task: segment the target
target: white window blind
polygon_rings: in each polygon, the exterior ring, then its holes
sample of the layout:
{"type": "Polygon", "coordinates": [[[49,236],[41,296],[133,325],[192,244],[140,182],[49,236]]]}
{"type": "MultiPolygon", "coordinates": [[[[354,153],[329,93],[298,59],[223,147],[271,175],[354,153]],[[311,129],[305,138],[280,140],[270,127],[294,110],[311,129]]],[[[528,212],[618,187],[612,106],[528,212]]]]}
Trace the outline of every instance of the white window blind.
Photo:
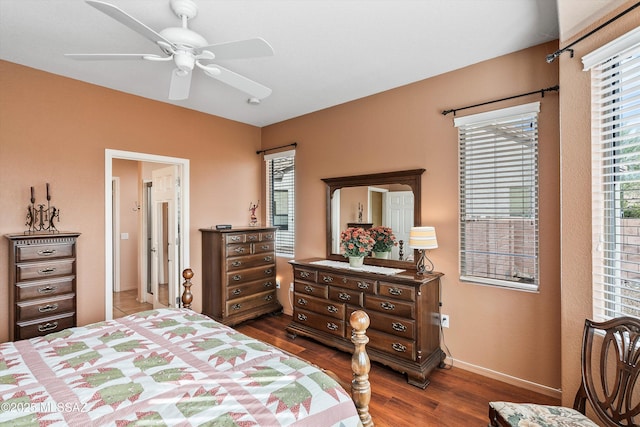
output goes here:
{"type": "Polygon", "coordinates": [[[294,255],[295,228],[295,217],[294,213],[295,201],[295,150],[266,155],[264,158],[266,163],[267,203],[266,208],[268,225],[278,227],[276,242],[276,253],[280,255],[294,255]]]}
{"type": "Polygon", "coordinates": [[[518,106],[454,119],[459,134],[460,210],[460,260],[461,280],[528,290],[537,290],[539,281],[538,252],[538,144],[537,115],[539,111],[539,102],[518,106]]]}
{"type": "Polygon", "coordinates": [[[622,316],[640,317],[640,31],[636,30],[582,58],[586,70],[591,70],[592,126],[592,211],[593,242],[592,246],[593,300],[593,316],[597,321],[622,316]]]}

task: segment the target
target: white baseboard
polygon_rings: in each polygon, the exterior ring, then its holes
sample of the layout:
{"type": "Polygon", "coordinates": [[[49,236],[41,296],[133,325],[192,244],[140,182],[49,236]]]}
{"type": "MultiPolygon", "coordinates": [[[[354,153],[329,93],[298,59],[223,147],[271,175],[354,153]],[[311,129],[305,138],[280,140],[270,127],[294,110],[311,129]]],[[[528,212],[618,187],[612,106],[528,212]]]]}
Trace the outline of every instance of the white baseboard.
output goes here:
{"type": "Polygon", "coordinates": [[[453,364],[453,366],[459,368],[513,385],[535,392],[549,396],[558,399],[562,399],[562,393],[561,389],[557,389],[512,376],[496,371],[447,357],[445,361],[448,364],[453,364]]]}

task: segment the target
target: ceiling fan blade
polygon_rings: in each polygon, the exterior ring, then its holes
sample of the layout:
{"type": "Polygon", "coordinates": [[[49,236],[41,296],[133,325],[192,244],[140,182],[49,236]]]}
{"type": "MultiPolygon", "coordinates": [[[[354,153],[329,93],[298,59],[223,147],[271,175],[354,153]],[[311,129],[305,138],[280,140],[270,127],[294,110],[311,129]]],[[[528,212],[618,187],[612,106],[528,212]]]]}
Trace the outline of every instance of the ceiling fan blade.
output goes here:
{"type": "Polygon", "coordinates": [[[189,98],[190,87],[192,76],[192,72],[184,72],[177,68],[172,71],[172,76],[169,91],[169,100],[183,100],[189,98]]]}
{"type": "Polygon", "coordinates": [[[117,7],[105,2],[94,0],[84,0],[90,5],[135,31],[155,43],[162,41],[175,48],[174,44],[155,31],[117,7]]]}
{"type": "Polygon", "coordinates": [[[197,65],[204,70],[206,74],[224,83],[250,95],[259,99],[263,99],[267,97],[272,93],[271,89],[263,85],[218,65],[205,66],[196,62],[197,65]]]}
{"type": "MultiPolygon", "coordinates": [[[[152,54],[65,54],[65,56],[73,59],[82,60],[127,60],[150,59],[162,60],[166,58],[158,55],[152,54]]],[[[166,59],[171,59],[171,57],[167,57],[166,59]]]]}
{"type": "Polygon", "coordinates": [[[274,53],[273,49],[270,44],[261,38],[253,38],[249,39],[215,44],[202,47],[197,49],[197,52],[207,51],[211,52],[215,55],[215,59],[235,59],[272,56],[274,53]]]}

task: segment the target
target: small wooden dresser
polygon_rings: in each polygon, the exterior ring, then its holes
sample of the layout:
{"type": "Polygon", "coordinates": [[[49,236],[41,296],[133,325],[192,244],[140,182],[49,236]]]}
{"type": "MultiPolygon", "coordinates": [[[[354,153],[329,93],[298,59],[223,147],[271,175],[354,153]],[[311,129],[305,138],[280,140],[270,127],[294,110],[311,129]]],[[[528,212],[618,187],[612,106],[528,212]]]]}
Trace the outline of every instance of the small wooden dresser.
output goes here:
{"type": "Polygon", "coordinates": [[[275,241],[277,228],[273,227],[264,228],[253,227],[223,230],[201,229],[202,237],[202,267],[203,271],[202,302],[202,313],[228,325],[234,325],[246,320],[265,314],[283,310],[276,295],[276,268],[275,241]]]}
{"type": "Polygon", "coordinates": [[[348,321],[352,312],[362,309],[369,315],[371,324],[366,333],[370,339],[366,349],[371,359],[407,374],[409,384],[423,388],[429,384],[428,374],[444,360],[444,354],[440,348],[439,307],[440,273],[418,275],[413,271],[404,271],[398,274],[388,275],[322,265],[326,261],[319,259],[290,261],[293,266],[294,274],[293,322],[286,329],[294,337],[298,334],[313,338],[325,344],[346,351],[352,351],[351,332],[348,321]]]}
{"type": "Polygon", "coordinates": [[[10,317],[11,327],[10,336],[11,340],[26,339],[58,331],[76,325],[76,242],[80,233],[68,232],[41,234],[13,234],[4,236],[9,240],[9,255],[10,317]]]}

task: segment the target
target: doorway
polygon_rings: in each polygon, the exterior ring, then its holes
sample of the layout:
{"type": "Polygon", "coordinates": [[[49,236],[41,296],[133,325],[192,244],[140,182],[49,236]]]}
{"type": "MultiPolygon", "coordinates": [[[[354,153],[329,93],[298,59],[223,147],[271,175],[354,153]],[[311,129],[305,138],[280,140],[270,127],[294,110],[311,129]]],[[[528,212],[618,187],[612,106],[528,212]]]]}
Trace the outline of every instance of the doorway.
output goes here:
{"type": "MultiPolygon", "coordinates": [[[[114,260],[114,218],[112,193],[113,165],[113,159],[131,160],[146,163],[156,163],[172,168],[175,172],[175,177],[171,184],[167,181],[164,185],[165,190],[172,186],[177,194],[173,199],[171,203],[167,202],[166,206],[161,203],[156,206],[160,225],[156,225],[155,229],[162,233],[161,242],[156,250],[161,249],[164,258],[158,261],[166,264],[167,268],[163,274],[167,282],[166,300],[169,306],[176,306],[176,296],[180,295],[181,272],[189,263],[189,160],[143,153],[106,149],[105,154],[105,319],[110,320],[113,315],[113,283],[115,265],[114,260]],[[174,234],[170,234],[169,230],[175,230],[174,234]],[[169,247],[173,248],[170,256],[169,247]]],[[[148,271],[146,267],[146,262],[148,251],[146,239],[140,239],[138,262],[140,274],[139,285],[140,289],[139,294],[144,297],[147,293],[147,283],[148,271]]],[[[140,196],[146,205],[145,184],[140,181],[140,196]]],[[[143,236],[147,235],[144,231],[147,222],[141,218],[139,228],[143,236]]],[[[147,206],[151,208],[152,204],[150,200],[147,206]]],[[[156,291],[156,298],[161,293],[156,291]]]]}

